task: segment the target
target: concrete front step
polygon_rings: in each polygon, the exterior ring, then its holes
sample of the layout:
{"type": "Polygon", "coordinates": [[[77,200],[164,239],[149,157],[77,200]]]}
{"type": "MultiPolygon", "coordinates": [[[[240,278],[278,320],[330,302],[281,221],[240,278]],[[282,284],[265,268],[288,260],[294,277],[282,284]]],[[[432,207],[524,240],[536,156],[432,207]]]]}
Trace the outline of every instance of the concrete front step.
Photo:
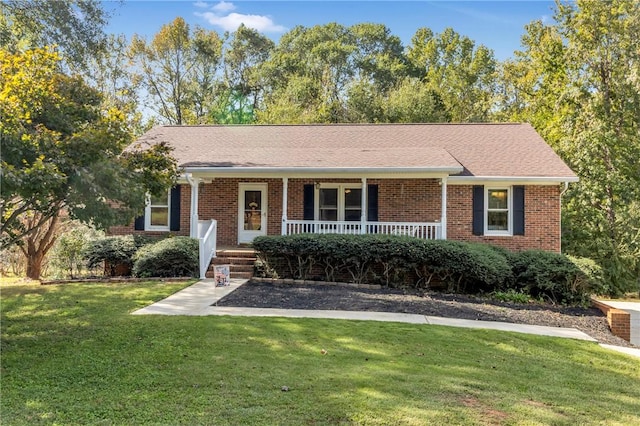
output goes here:
{"type": "Polygon", "coordinates": [[[256,259],[255,257],[217,257],[212,260],[212,264],[217,265],[225,264],[236,265],[253,265],[256,259]]]}
{"type": "Polygon", "coordinates": [[[216,251],[216,256],[221,257],[246,258],[255,258],[256,256],[254,250],[246,249],[221,249],[216,251]]]}
{"type": "Polygon", "coordinates": [[[206,274],[207,277],[214,277],[214,267],[217,265],[229,265],[230,275],[231,278],[237,278],[250,279],[253,275],[253,266],[256,259],[255,251],[251,249],[239,248],[231,248],[227,249],[221,249],[216,251],[216,257],[211,262],[208,270],[206,274]]]}

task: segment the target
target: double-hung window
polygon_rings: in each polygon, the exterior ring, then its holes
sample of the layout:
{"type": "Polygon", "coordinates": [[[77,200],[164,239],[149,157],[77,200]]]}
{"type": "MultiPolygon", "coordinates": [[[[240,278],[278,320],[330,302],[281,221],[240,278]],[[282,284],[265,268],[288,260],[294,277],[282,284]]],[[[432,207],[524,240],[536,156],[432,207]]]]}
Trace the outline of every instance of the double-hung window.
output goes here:
{"type": "Polygon", "coordinates": [[[317,206],[316,217],[321,221],[360,221],[362,212],[362,191],[361,186],[354,184],[322,184],[317,193],[317,203],[314,204],[317,206]]]}
{"type": "Polygon", "coordinates": [[[168,231],[170,227],[170,205],[171,201],[170,192],[168,191],[160,196],[155,196],[149,195],[147,199],[147,204],[145,212],[145,229],[147,230],[168,231]]]}
{"type": "Polygon", "coordinates": [[[511,192],[510,188],[489,188],[484,189],[486,190],[485,199],[485,235],[512,235],[512,217],[511,213],[512,207],[511,196],[511,192]]]}

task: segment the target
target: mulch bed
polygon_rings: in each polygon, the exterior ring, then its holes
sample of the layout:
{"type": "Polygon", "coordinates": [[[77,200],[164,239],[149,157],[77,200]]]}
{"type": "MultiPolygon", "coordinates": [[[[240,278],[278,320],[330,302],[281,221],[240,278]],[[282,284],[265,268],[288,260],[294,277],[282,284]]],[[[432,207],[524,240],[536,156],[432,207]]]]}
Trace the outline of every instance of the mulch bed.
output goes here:
{"type": "Polygon", "coordinates": [[[216,303],[219,306],[323,310],[371,311],[404,313],[475,320],[494,321],[547,326],[577,328],[602,343],[628,347],[634,347],[630,343],[612,334],[609,329],[605,316],[597,308],[565,307],[538,303],[522,304],[509,303],[468,295],[433,293],[419,293],[387,288],[374,289],[358,288],[354,286],[283,284],[248,282],[216,303]]]}

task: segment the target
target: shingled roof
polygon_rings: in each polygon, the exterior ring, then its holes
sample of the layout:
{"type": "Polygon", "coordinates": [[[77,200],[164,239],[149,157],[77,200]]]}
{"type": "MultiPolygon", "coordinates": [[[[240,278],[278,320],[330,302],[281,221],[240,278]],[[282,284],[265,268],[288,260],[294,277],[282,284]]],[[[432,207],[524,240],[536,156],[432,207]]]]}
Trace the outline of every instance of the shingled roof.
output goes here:
{"type": "Polygon", "coordinates": [[[506,123],[502,124],[348,124],[326,125],[242,125],[220,126],[157,126],[144,135],[135,143],[143,145],[165,141],[175,148],[173,153],[183,170],[248,170],[299,170],[303,171],[358,170],[441,172],[456,176],[481,177],[556,178],[560,181],[577,180],[576,176],[529,124],[506,123]]]}

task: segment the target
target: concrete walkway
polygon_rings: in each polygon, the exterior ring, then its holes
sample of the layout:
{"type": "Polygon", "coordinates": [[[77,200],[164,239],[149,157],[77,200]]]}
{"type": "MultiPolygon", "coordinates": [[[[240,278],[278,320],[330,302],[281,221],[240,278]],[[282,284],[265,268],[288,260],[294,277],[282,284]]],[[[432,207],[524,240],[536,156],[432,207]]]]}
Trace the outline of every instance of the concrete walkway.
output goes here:
{"type": "MultiPolygon", "coordinates": [[[[399,313],[348,311],[326,310],[312,310],[261,308],[229,307],[215,306],[216,302],[248,281],[244,279],[232,279],[230,286],[216,287],[212,279],[206,279],[198,282],[160,301],[131,313],[135,315],[182,315],[203,316],[218,315],[264,317],[317,318],[351,320],[365,320],[459,327],[489,329],[591,341],[597,341],[578,329],[517,324],[501,322],[469,320],[399,313]]],[[[601,344],[602,347],[622,352],[634,356],[640,357],[640,349],[628,348],[601,344]]]]}

